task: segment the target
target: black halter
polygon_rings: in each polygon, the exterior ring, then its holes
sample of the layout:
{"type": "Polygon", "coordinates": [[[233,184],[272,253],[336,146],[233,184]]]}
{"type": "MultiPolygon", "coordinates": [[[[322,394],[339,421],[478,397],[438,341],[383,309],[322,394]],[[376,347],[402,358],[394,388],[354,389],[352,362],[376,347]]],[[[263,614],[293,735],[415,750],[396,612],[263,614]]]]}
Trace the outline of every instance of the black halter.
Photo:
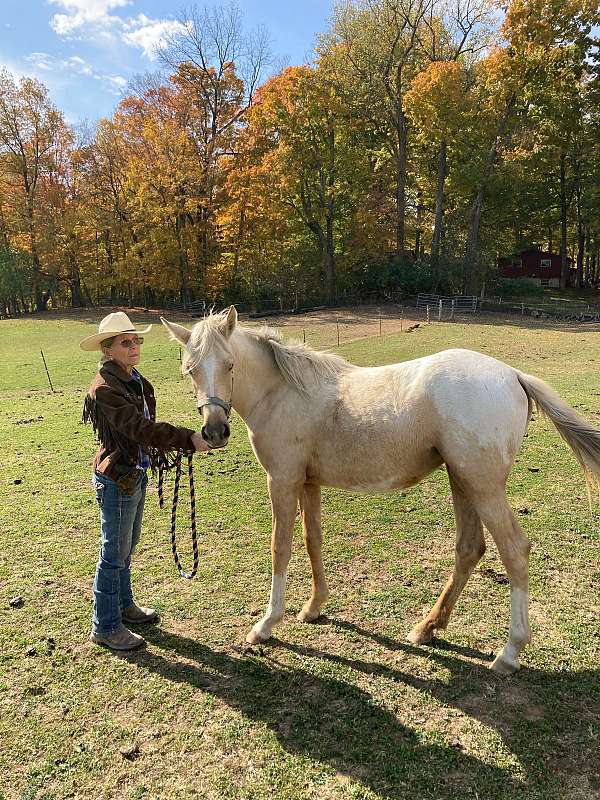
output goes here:
{"type": "Polygon", "coordinates": [[[230,417],[231,409],[231,403],[223,400],[217,396],[208,396],[203,399],[203,402],[198,403],[198,411],[202,416],[202,409],[206,406],[211,405],[215,405],[221,407],[225,412],[227,419],[231,418],[230,417]]]}

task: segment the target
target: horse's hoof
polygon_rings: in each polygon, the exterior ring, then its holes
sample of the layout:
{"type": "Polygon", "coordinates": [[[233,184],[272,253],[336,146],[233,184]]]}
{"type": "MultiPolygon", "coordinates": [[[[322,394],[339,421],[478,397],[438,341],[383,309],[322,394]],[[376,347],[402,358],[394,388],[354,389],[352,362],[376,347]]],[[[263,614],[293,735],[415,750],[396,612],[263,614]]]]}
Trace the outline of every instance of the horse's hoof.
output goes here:
{"type": "Polygon", "coordinates": [[[258,631],[254,628],[252,628],[246,637],[246,642],[251,645],[261,644],[267,641],[270,637],[270,635],[266,635],[262,632],[258,631]]]}
{"type": "Polygon", "coordinates": [[[407,634],[406,638],[411,644],[418,645],[427,644],[431,643],[434,637],[433,630],[421,629],[419,625],[418,625],[407,634]]]}
{"type": "Polygon", "coordinates": [[[498,655],[490,666],[491,670],[500,675],[513,675],[520,667],[518,663],[510,662],[498,655]]]}
{"type": "Polygon", "coordinates": [[[304,608],[297,614],[297,618],[300,622],[309,623],[316,622],[321,616],[321,611],[313,611],[309,609],[304,608]]]}

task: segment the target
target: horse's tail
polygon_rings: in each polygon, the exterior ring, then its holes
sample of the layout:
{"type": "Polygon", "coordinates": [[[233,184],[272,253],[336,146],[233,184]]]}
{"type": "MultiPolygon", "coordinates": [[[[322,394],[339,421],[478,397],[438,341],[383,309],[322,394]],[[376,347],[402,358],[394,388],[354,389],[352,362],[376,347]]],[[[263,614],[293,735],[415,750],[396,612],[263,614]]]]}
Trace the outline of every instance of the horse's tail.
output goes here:
{"type": "Polygon", "coordinates": [[[600,487],[600,431],[572,409],[551,387],[539,378],[517,371],[518,379],[527,396],[530,408],[533,402],[538,411],[552,422],[561,436],[573,451],[583,470],[588,488],[588,495],[592,486],[600,487]]]}

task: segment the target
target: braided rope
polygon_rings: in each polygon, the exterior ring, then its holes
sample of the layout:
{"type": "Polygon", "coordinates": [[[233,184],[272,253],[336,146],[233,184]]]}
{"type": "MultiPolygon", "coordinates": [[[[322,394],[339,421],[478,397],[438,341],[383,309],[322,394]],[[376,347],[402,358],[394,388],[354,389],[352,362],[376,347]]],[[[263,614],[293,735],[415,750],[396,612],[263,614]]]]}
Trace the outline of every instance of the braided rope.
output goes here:
{"type": "MultiPolygon", "coordinates": [[[[193,471],[193,453],[188,453],[188,472],[190,493],[191,530],[193,553],[193,566],[191,572],[186,572],[183,568],[178,554],[176,540],[176,523],[179,487],[181,475],[183,451],[179,450],[174,463],[175,469],[175,479],[171,512],[171,526],[170,531],[172,552],[175,564],[179,573],[183,578],[192,579],[197,573],[199,559],[198,552],[196,520],[195,489],[193,471]]],[[[162,464],[159,468],[158,490],[159,504],[161,510],[164,506],[163,483],[166,467],[162,464]]]]}

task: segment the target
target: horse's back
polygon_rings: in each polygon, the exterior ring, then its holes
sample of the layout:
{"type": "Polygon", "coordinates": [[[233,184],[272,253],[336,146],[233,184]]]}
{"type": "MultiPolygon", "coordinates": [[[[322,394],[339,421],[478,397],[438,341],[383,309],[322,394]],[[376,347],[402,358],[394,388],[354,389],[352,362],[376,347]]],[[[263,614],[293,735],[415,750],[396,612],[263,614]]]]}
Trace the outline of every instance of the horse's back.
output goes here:
{"type": "MultiPolygon", "coordinates": [[[[526,429],[528,402],[514,369],[500,361],[475,351],[452,349],[422,358],[378,368],[357,369],[346,374],[340,382],[337,401],[330,428],[325,438],[330,439],[332,462],[328,465],[336,471],[343,461],[350,461],[359,454],[359,460],[350,471],[365,480],[365,469],[357,464],[369,464],[373,483],[392,488],[409,485],[417,481],[443,461],[457,472],[467,476],[495,472],[506,478],[526,429]],[[390,477],[397,469],[398,481],[390,477]]],[[[319,456],[321,463],[329,461],[325,453],[328,444],[324,441],[319,456]]]]}

